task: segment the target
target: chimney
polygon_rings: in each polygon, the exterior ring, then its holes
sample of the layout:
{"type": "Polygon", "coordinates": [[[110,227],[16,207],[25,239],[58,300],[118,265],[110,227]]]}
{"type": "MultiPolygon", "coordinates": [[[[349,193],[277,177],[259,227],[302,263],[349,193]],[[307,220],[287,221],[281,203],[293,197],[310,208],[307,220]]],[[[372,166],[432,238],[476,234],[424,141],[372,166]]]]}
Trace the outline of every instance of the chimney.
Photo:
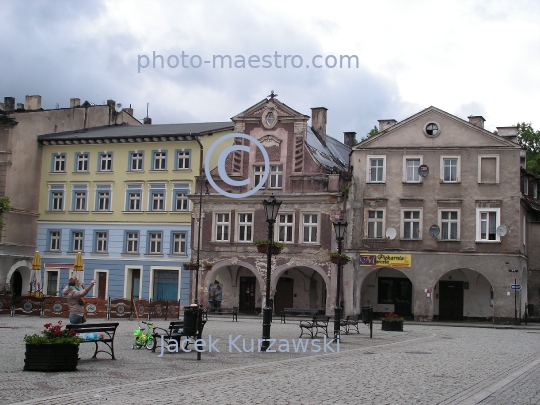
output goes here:
{"type": "Polygon", "coordinates": [[[356,132],[344,132],[344,144],[352,148],[355,144],[356,138],[356,132]]]}
{"type": "Polygon", "coordinates": [[[383,120],[378,120],[379,124],[379,132],[381,132],[392,126],[396,124],[398,122],[394,119],[385,119],[383,120]]]}
{"type": "Polygon", "coordinates": [[[122,110],[129,114],[133,116],[133,108],[129,107],[130,108],[125,108],[122,110]]]}
{"type": "Polygon", "coordinates": [[[473,115],[469,116],[468,115],[469,123],[480,128],[484,129],[484,125],[485,119],[481,116],[471,116],[473,115]]]}
{"type": "Polygon", "coordinates": [[[80,98],[71,98],[70,101],[70,108],[73,108],[80,107],[80,98]]]}
{"type": "Polygon", "coordinates": [[[5,112],[9,112],[14,111],[15,107],[15,98],[13,97],[5,97],[4,100],[4,110],[5,112]]]}
{"type": "Polygon", "coordinates": [[[312,129],[316,134],[324,145],[326,141],[326,134],[327,112],[327,108],[323,107],[318,107],[316,108],[312,108],[312,115],[311,119],[312,129]]]}
{"type": "Polygon", "coordinates": [[[144,125],[151,125],[152,123],[152,119],[149,117],[144,117],[143,122],[144,125]]]}
{"type": "Polygon", "coordinates": [[[496,127],[497,129],[498,135],[510,141],[517,143],[518,130],[518,126],[511,126],[507,127],[496,127]]]}
{"type": "Polygon", "coordinates": [[[17,110],[19,111],[23,110],[21,111],[24,111],[24,104],[22,103],[17,103],[17,110]]]}
{"type": "Polygon", "coordinates": [[[37,110],[41,109],[41,96],[39,95],[33,95],[29,96],[27,95],[25,99],[25,109],[28,110],[37,110]]]}

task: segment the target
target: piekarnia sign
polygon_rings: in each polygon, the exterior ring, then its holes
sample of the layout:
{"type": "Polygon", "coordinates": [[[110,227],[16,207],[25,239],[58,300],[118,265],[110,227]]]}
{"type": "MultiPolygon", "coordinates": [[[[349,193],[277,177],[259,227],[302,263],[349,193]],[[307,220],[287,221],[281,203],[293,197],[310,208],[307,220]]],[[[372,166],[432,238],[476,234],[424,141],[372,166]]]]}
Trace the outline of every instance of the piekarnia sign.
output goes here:
{"type": "Polygon", "coordinates": [[[411,267],[412,258],[410,254],[382,254],[374,253],[372,254],[360,254],[359,261],[361,266],[372,267],[411,267]]]}
{"type": "MultiPolygon", "coordinates": [[[[261,352],[261,344],[265,339],[242,339],[242,335],[233,336],[229,335],[228,340],[216,339],[209,335],[208,340],[203,339],[199,339],[194,342],[187,338],[181,341],[180,346],[176,340],[172,340],[165,342],[164,336],[161,336],[161,352],[157,357],[162,357],[166,349],[170,353],[182,351],[187,352],[195,351],[198,352],[218,352],[227,351],[230,353],[246,353],[261,352]],[[193,344],[193,349],[185,348],[188,342],[193,344]]],[[[339,340],[332,348],[333,339],[328,339],[325,335],[323,339],[294,339],[290,340],[284,339],[267,339],[269,342],[269,346],[266,352],[299,353],[304,353],[308,352],[315,353],[339,352],[339,340]]]]}

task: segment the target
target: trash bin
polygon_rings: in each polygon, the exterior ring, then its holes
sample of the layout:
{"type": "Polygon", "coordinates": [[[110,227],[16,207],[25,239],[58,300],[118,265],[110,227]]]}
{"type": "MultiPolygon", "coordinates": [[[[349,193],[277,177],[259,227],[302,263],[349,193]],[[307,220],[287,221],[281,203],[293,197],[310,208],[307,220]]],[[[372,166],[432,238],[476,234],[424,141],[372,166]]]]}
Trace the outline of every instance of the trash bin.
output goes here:
{"type": "Polygon", "coordinates": [[[529,317],[533,317],[534,315],[534,304],[528,304],[527,307],[527,314],[529,317]]]}
{"type": "Polygon", "coordinates": [[[367,324],[371,322],[372,320],[372,308],[370,307],[362,307],[362,313],[361,311],[362,317],[362,322],[365,324],[367,324]]]}
{"type": "Polygon", "coordinates": [[[183,333],[186,335],[196,335],[197,331],[197,320],[199,308],[195,305],[184,307],[184,320],[183,333]]]}

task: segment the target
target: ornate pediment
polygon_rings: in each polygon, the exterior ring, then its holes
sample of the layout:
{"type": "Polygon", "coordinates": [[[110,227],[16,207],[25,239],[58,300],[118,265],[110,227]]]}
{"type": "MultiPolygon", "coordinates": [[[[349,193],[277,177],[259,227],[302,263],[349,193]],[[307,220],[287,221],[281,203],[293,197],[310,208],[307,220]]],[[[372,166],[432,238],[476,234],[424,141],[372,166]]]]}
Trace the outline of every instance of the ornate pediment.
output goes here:
{"type": "Polygon", "coordinates": [[[275,146],[279,147],[281,142],[282,141],[272,135],[266,135],[260,138],[259,137],[259,141],[265,148],[275,146]]]}

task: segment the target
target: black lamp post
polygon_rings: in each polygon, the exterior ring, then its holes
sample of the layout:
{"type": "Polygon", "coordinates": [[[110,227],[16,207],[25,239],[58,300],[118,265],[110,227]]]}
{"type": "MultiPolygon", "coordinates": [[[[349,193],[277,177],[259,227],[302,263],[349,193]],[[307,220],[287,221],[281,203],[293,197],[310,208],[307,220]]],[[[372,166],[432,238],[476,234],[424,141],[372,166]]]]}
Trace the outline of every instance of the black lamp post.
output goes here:
{"type": "MultiPolygon", "coordinates": [[[[336,298],[334,326],[334,338],[335,342],[338,342],[340,338],[340,333],[341,307],[340,298],[341,276],[342,262],[340,257],[337,263],[337,279],[336,298]]],[[[341,255],[342,251],[342,242],[345,236],[346,229],[348,224],[344,221],[340,219],[333,224],[336,235],[338,250],[338,254],[341,255]]]]}
{"type": "Polygon", "coordinates": [[[273,195],[267,199],[269,200],[263,200],[263,204],[266,216],[266,221],[268,224],[268,237],[267,260],[266,294],[266,303],[263,309],[263,327],[262,336],[261,351],[265,351],[268,349],[270,342],[270,333],[272,317],[272,308],[270,304],[271,268],[271,262],[273,246],[273,226],[276,220],[279,209],[282,202],[275,199],[273,195]]]}
{"type": "Polygon", "coordinates": [[[199,280],[200,258],[201,233],[202,211],[202,207],[203,183],[206,189],[206,194],[209,194],[208,187],[208,182],[203,174],[200,181],[199,204],[198,229],[197,242],[197,254],[196,259],[197,267],[195,271],[195,290],[194,303],[198,305],[198,288],[199,280]]]}

